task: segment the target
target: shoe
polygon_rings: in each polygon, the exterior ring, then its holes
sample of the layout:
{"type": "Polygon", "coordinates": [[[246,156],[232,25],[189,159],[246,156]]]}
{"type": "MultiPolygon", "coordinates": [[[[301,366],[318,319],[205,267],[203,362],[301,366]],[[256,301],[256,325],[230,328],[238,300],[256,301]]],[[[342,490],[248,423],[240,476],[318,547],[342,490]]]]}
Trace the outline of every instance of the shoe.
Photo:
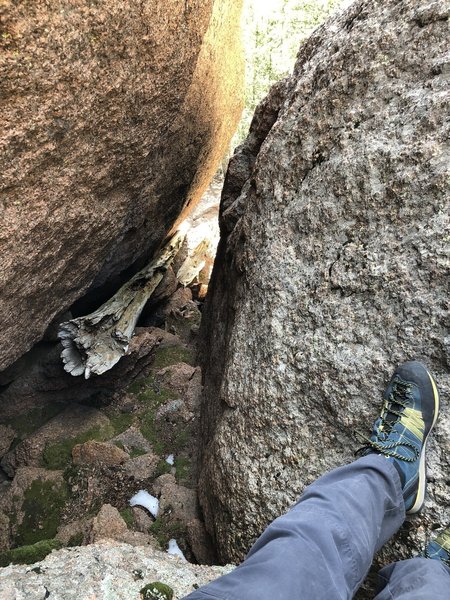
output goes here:
{"type": "Polygon", "coordinates": [[[426,558],[432,559],[439,560],[443,562],[450,567],[450,526],[434,540],[430,542],[427,546],[423,555],[426,558]]]}
{"type": "Polygon", "coordinates": [[[384,455],[394,466],[399,474],[402,486],[406,512],[410,514],[417,513],[423,506],[426,486],[425,455],[427,439],[437,420],[439,409],[439,397],[435,381],[421,362],[412,361],[401,364],[395,371],[384,393],[384,400],[380,417],[375,421],[371,437],[364,439],[366,444],[362,450],[363,455],[378,453],[384,455]]]}

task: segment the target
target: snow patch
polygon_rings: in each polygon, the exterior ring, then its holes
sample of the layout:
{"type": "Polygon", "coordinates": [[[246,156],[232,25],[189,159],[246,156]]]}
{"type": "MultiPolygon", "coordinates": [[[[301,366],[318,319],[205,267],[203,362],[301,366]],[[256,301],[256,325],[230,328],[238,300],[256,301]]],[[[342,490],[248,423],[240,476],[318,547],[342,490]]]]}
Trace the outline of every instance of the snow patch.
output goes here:
{"type": "Polygon", "coordinates": [[[183,560],[184,562],[188,562],[187,561],[182,551],[179,547],[175,539],[170,539],[168,544],[168,548],[167,553],[171,555],[177,556],[183,560]]]}
{"type": "Polygon", "coordinates": [[[134,506],[138,505],[145,508],[156,518],[158,513],[159,507],[159,500],[155,497],[151,495],[145,490],[141,490],[131,498],[129,502],[130,506],[134,506]]]}

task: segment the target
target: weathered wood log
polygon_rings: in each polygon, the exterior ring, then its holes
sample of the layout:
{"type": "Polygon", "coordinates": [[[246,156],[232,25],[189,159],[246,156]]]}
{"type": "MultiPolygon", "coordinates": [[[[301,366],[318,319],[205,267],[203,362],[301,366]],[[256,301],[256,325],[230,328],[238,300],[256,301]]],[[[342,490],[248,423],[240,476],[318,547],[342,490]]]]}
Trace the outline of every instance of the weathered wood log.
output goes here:
{"type": "Polygon", "coordinates": [[[93,313],[62,323],[58,334],[63,346],[61,357],[64,363],[64,369],[73,376],[84,375],[87,380],[92,373],[99,375],[111,369],[127,351],[129,343],[139,317],[146,303],[160,282],[180,248],[185,236],[185,233],[176,233],[152,262],[120,288],[116,294],[93,313]]]}

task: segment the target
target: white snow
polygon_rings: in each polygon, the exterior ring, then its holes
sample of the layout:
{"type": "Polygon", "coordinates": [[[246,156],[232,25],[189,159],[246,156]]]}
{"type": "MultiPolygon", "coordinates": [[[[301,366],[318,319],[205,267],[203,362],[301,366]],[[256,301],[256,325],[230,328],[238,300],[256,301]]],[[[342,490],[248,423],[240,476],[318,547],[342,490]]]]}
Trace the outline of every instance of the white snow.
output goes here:
{"type": "Polygon", "coordinates": [[[175,455],[171,454],[167,456],[165,460],[169,465],[174,465],[174,456],[175,455]]]}
{"type": "Polygon", "coordinates": [[[159,506],[159,500],[155,497],[151,495],[145,490],[140,490],[137,494],[132,497],[129,502],[130,506],[134,506],[138,505],[143,507],[147,509],[153,516],[155,518],[157,517],[159,506]]]}
{"type": "Polygon", "coordinates": [[[183,553],[179,547],[175,539],[170,539],[168,544],[168,548],[167,552],[168,554],[180,557],[183,561],[187,562],[185,557],[183,553]]]}

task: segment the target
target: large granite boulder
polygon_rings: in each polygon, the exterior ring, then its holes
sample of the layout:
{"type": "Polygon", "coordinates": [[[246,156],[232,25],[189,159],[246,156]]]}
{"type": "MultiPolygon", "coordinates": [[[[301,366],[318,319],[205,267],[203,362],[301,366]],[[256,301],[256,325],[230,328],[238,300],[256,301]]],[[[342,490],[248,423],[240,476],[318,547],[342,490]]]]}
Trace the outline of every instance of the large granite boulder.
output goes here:
{"type": "Polygon", "coordinates": [[[240,561],[263,528],[290,505],[310,482],[327,470],[352,460],[360,444],[355,433],[367,434],[380,408],[382,391],[396,363],[414,358],[424,361],[435,375],[442,393],[442,414],[429,448],[429,489],[424,513],[407,525],[379,560],[409,556],[423,544],[435,526],[449,522],[450,420],[448,398],[450,387],[450,340],[444,324],[448,317],[449,262],[448,101],[450,64],[448,54],[448,3],[443,0],[426,3],[415,0],[363,0],[326,23],[301,46],[293,76],[275,86],[256,112],[249,138],[232,158],[221,200],[221,238],[202,327],[205,375],[203,468],[200,485],[205,518],[223,560],[240,561]]]}
{"type": "Polygon", "coordinates": [[[212,177],[228,145],[240,115],[243,71],[239,26],[242,0],[158,0],[151,2],[111,0],[106,2],[27,0],[19,3],[8,0],[2,3],[1,67],[3,128],[1,173],[0,286],[0,370],[9,365],[40,339],[51,320],[90,290],[95,290],[97,306],[149,258],[181,213],[193,207],[212,177]],[[100,289],[108,281],[108,289],[100,289]]]}
{"type": "Polygon", "coordinates": [[[80,598],[107,598],[113,600],[123,600],[138,599],[140,590],[150,583],[159,582],[171,588],[173,592],[173,600],[178,600],[203,585],[225,573],[231,571],[231,567],[214,567],[199,565],[194,565],[147,546],[134,547],[127,544],[110,541],[104,541],[86,546],[55,551],[31,568],[26,565],[13,565],[0,569],[0,595],[3,600],[15,600],[19,598],[43,598],[50,597],[56,600],[76,600],[80,598]]]}

